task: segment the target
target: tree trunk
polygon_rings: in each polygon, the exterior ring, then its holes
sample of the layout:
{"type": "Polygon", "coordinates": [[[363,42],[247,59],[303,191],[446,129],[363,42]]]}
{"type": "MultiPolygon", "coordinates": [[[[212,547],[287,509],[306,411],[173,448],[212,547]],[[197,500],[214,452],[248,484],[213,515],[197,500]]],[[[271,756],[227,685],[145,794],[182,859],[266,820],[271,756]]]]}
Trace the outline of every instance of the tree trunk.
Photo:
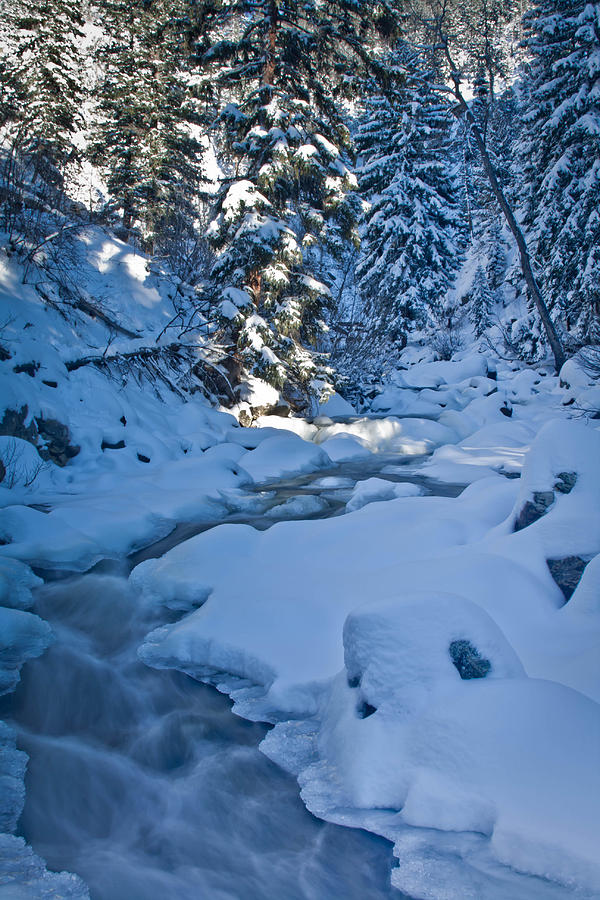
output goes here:
{"type": "Polygon", "coordinates": [[[262,76],[262,86],[272,86],[274,82],[275,71],[276,67],[276,44],[278,27],[279,15],[277,0],[267,0],[269,25],[265,58],[265,63],[262,76]]]}
{"type": "Polygon", "coordinates": [[[493,193],[504,215],[518,248],[522,272],[540,317],[554,357],[557,374],[565,361],[565,353],[534,275],[526,242],[522,231],[499,183],[484,140],[472,113],[460,90],[458,78],[453,78],[454,86],[454,93],[459,105],[456,115],[465,115],[478,148],[481,158],[483,167],[493,193]]]}

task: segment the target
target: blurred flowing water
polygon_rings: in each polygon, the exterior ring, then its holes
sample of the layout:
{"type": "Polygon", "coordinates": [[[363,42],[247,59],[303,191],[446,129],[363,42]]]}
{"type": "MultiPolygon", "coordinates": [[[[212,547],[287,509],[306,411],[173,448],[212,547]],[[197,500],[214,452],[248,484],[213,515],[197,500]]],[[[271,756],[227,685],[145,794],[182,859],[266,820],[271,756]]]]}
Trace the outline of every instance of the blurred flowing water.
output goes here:
{"type": "Polygon", "coordinates": [[[26,779],[27,799],[19,830],[52,869],[74,871],[86,881],[94,900],[219,900],[227,898],[315,898],[371,898],[400,897],[388,884],[392,845],[367,833],[323,823],[308,813],[299,798],[297,782],[264,757],[256,747],[268,729],[235,716],[226,697],[182,674],[148,669],[136,659],[136,648],[155,621],[143,613],[124,576],[90,574],[47,584],[38,591],[35,611],[53,625],[57,640],[42,658],[26,665],[18,691],[6,700],[0,714],[12,721],[19,733],[19,745],[31,756],[26,779]]]}

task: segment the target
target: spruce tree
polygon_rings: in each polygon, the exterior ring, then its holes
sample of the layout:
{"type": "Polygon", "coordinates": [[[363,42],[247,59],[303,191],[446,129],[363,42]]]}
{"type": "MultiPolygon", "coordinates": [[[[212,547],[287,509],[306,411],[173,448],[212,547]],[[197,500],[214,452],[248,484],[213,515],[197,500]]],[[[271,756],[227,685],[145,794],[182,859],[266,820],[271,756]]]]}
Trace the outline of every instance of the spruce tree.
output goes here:
{"type": "Polygon", "coordinates": [[[470,295],[470,316],[476,337],[480,337],[489,325],[492,306],[492,296],[486,275],[482,266],[478,266],[475,275],[470,295]]]}
{"type": "Polygon", "coordinates": [[[492,291],[497,291],[501,286],[504,280],[506,271],[506,247],[503,240],[500,226],[497,220],[494,220],[489,229],[487,238],[487,281],[492,291]]]}
{"type": "Polygon", "coordinates": [[[377,331],[403,347],[409,332],[441,314],[444,296],[452,285],[461,261],[462,223],[450,151],[450,109],[431,89],[432,75],[425,70],[413,51],[402,45],[388,62],[390,69],[404,71],[405,83],[391,98],[382,98],[376,87],[374,97],[366,102],[365,119],[358,131],[358,148],[363,160],[359,176],[361,187],[373,182],[371,173],[376,170],[381,176],[363,227],[362,251],[356,274],[367,311],[377,331]],[[382,124],[379,142],[366,141],[364,136],[377,133],[380,120],[382,124]]]}
{"type": "Polygon", "coordinates": [[[191,207],[201,179],[199,164],[202,149],[191,128],[198,120],[197,106],[189,84],[190,48],[187,40],[189,24],[182,12],[183,3],[160,0],[150,3],[140,0],[101,0],[98,7],[99,23],[106,34],[96,53],[102,72],[97,91],[98,100],[91,144],[92,156],[105,175],[110,195],[119,212],[123,237],[127,240],[135,226],[139,229],[145,246],[152,251],[175,229],[182,215],[194,219],[191,207]]]}
{"type": "Polygon", "coordinates": [[[600,110],[598,99],[600,92],[600,32],[598,28],[599,4],[575,0],[536,0],[524,18],[525,42],[531,57],[529,69],[524,75],[527,99],[520,156],[525,184],[525,220],[533,239],[538,270],[554,315],[575,343],[585,343],[600,318],[600,110]]]}
{"type": "Polygon", "coordinates": [[[336,259],[349,241],[355,241],[356,204],[349,194],[356,185],[351,170],[349,131],[345,123],[343,105],[352,67],[362,64],[365,51],[359,34],[369,27],[369,3],[272,0],[264,5],[241,0],[225,8],[201,61],[205,75],[217,84],[224,101],[219,119],[222,154],[227,164],[226,178],[217,199],[210,234],[218,258],[214,267],[215,299],[229,335],[233,353],[243,367],[283,388],[284,380],[307,392],[315,375],[313,352],[323,328],[323,316],[330,299],[329,279],[320,277],[327,259],[336,259]],[[225,27],[228,40],[217,40],[225,27]]]}
{"type": "Polygon", "coordinates": [[[61,187],[66,165],[77,156],[73,138],[83,128],[82,107],[86,96],[82,68],[83,19],[79,0],[13,0],[3,0],[0,11],[2,19],[3,63],[0,84],[2,89],[0,116],[4,124],[11,122],[16,126],[15,146],[22,164],[29,167],[28,178],[33,184],[38,178],[51,185],[61,187]]]}

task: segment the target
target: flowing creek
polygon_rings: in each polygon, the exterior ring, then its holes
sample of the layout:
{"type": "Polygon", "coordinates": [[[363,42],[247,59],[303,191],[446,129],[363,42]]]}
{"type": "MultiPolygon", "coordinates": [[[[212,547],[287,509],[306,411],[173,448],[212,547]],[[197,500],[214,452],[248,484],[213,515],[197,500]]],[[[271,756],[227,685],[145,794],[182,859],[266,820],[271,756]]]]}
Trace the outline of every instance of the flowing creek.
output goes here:
{"type": "Polygon", "coordinates": [[[373,900],[403,896],[390,887],[391,844],[370,834],[321,822],[305,811],[296,782],[262,755],[257,747],[268,728],[232,715],[228,698],[180,673],[150,670],[137,660],[136,650],[146,633],[164,621],[141,610],[126,580],[130,569],[144,559],[160,556],[181,541],[222,522],[245,522],[263,530],[278,521],[268,510],[293,497],[317,496],[325,501],[315,518],[341,514],[355,482],[374,475],[421,484],[427,493],[450,496],[459,494],[462,486],[434,484],[419,473],[421,458],[381,455],[248,491],[249,513],[236,511],[218,522],[181,524],[166,538],[120,562],[106,561],[87,574],[50,579],[36,593],[35,611],[52,625],[57,639],[43,657],[25,665],[17,692],[3,699],[0,714],[18,729],[18,745],[29,754],[25,807],[19,831],[53,870],[76,871],[88,885],[93,900],[297,900],[373,900]]]}

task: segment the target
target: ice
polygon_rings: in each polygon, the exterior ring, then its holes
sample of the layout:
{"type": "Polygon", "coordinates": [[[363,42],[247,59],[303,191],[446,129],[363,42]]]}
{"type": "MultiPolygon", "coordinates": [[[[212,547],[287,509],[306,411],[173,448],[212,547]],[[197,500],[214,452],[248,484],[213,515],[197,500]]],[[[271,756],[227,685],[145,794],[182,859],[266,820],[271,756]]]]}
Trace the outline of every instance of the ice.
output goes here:
{"type": "Polygon", "coordinates": [[[52,641],[52,632],[49,626],[37,616],[19,609],[0,607],[0,694],[6,693],[13,690],[19,679],[19,672],[21,667],[26,660],[41,655],[52,641]]]}
{"type": "Polygon", "coordinates": [[[265,515],[270,518],[279,519],[277,520],[300,518],[307,518],[321,513],[328,508],[327,502],[314,495],[307,495],[309,496],[291,498],[283,503],[275,506],[268,510],[265,515]]]}
{"type": "Polygon", "coordinates": [[[353,487],[355,483],[353,479],[343,476],[325,476],[319,479],[315,479],[312,483],[313,487],[327,490],[336,489],[343,489],[353,487]]]}
{"type": "Polygon", "coordinates": [[[46,869],[44,863],[21,838],[8,834],[0,834],[0,899],[5,900],[89,900],[90,895],[85,885],[79,877],[67,872],[51,872],[46,869]]]}
{"type": "MultiPolygon", "coordinates": [[[[24,779],[26,769],[27,755],[23,752],[16,749],[16,732],[0,720],[0,832],[11,832],[15,830],[22,811],[25,796],[24,779]]],[[[0,866],[0,885],[2,884],[2,870],[0,866]]],[[[2,896],[0,887],[0,897],[2,896]]]]}
{"type": "Polygon", "coordinates": [[[43,581],[35,575],[28,566],[20,561],[8,557],[0,558],[0,606],[18,609],[28,609],[32,604],[32,589],[40,585],[43,581]]]}

